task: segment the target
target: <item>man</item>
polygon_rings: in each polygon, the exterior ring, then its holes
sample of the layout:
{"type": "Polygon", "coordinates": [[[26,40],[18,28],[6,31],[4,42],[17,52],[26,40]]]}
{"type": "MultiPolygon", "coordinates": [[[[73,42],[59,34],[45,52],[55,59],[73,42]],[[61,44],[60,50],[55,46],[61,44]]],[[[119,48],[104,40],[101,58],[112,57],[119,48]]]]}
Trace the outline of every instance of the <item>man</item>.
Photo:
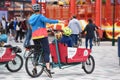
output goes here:
{"type": "MultiPolygon", "coordinates": [[[[51,75],[50,68],[50,61],[49,63],[50,57],[49,59],[50,52],[48,39],[48,35],[46,27],[46,23],[58,23],[59,21],[58,20],[54,20],[46,18],[46,17],[41,14],[40,15],[41,6],[39,4],[35,4],[31,6],[33,7],[32,8],[34,12],[35,13],[31,15],[28,21],[29,23],[32,27],[32,37],[33,41],[36,46],[42,44],[41,46],[42,46],[44,53],[44,59],[46,63],[45,72],[49,75],[47,76],[52,77],[51,75]]],[[[39,54],[40,47],[39,47],[35,50],[37,54],[38,52],[39,54]]],[[[35,70],[36,72],[36,67],[32,70],[35,70]]]]}
{"type": "Polygon", "coordinates": [[[78,36],[78,34],[79,36],[82,31],[79,21],[76,19],[76,16],[73,16],[68,25],[68,26],[72,31],[71,37],[73,42],[73,45],[76,46],[77,46],[78,36]]]}

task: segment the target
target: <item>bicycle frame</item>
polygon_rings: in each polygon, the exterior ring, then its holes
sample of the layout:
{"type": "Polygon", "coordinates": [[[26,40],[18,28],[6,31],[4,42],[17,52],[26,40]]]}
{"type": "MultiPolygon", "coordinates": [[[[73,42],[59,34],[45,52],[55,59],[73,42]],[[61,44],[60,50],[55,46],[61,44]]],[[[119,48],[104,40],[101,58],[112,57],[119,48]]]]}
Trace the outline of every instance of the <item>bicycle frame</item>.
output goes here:
{"type": "MultiPolygon", "coordinates": [[[[28,47],[27,46],[25,50],[23,56],[26,59],[30,55],[30,53],[34,53],[35,51],[34,51],[35,45],[29,45],[28,47]],[[28,51],[28,54],[27,51],[28,51]]],[[[37,56],[38,58],[36,59],[36,58],[35,58],[38,64],[37,65],[39,65],[39,64],[41,62],[40,60],[41,60],[42,57],[43,57],[43,53],[44,53],[42,47],[39,54],[38,54],[39,56],[37,56]],[[37,60],[37,59],[39,59],[37,60]]],[[[42,66],[45,66],[45,65],[42,65],[42,66]]],[[[40,65],[41,65],[41,64],[40,65]]]]}
{"type": "Polygon", "coordinates": [[[26,59],[29,54],[29,52],[33,51],[32,50],[28,48],[25,48],[25,50],[23,54],[23,57],[26,59]],[[28,52],[28,53],[27,54],[27,52],[28,52]]]}

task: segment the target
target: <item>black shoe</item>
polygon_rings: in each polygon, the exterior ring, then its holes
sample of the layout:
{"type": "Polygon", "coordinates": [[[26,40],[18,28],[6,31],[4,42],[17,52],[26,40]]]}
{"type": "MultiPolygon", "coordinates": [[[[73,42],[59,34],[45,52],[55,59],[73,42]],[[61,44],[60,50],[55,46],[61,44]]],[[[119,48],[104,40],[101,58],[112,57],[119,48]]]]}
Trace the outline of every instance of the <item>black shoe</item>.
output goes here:
{"type": "Polygon", "coordinates": [[[49,70],[45,67],[44,70],[48,77],[52,78],[51,71],[49,70]]]}
{"type": "Polygon", "coordinates": [[[33,75],[36,75],[37,73],[37,69],[35,67],[32,71],[33,75]]]}

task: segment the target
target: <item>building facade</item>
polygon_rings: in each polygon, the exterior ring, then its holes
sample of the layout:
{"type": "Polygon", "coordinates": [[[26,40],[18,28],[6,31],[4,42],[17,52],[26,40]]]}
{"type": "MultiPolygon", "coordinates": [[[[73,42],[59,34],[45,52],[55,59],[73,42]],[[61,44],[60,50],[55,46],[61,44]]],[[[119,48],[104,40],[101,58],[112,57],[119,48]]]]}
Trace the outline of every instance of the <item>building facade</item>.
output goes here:
{"type": "Polygon", "coordinates": [[[24,17],[22,18],[26,17],[31,10],[31,0],[1,0],[0,5],[0,10],[7,10],[8,12],[8,18],[6,19],[10,19],[14,17],[24,17]],[[4,6],[4,7],[3,8],[3,6],[4,6]]]}

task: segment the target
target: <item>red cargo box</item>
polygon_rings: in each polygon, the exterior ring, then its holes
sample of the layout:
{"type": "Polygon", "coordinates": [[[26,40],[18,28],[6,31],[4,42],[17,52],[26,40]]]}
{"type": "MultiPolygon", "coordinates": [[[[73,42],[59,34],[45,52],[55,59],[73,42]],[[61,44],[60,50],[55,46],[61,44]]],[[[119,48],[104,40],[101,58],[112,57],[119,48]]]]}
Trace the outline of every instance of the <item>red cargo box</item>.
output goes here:
{"type": "MultiPolygon", "coordinates": [[[[70,63],[81,62],[85,62],[90,54],[91,52],[91,50],[90,49],[82,48],[81,48],[67,47],[67,46],[61,43],[59,43],[58,46],[59,51],[60,61],[62,63],[70,63]]],[[[58,60],[56,50],[55,44],[51,43],[53,44],[50,44],[50,50],[53,62],[56,63],[58,63],[58,60]]]]}
{"type": "Polygon", "coordinates": [[[16,54],[12,54],[12,50],[13,49],[9,48],[0,47],[0,62],[5,62],[10,61],[14,59],[16,54]]]}

